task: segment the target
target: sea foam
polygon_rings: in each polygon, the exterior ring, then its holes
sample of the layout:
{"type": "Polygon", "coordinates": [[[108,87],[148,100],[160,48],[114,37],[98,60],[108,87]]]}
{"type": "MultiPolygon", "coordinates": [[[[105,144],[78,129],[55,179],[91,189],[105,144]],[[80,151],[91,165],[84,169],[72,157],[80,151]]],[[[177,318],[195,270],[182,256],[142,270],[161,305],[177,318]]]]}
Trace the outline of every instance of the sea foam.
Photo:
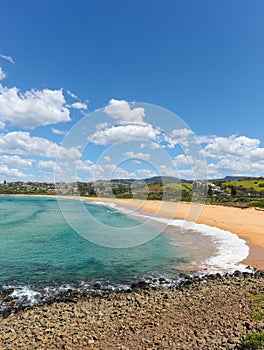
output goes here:
{"type": "Polygon", "coordinates": [[[122,207],[114,203],[98,202],[93,203],[108,206],[121,212],[124,214],[143,218],[144,219],[157,221],[167,225],[179,228],[183,234],[188,231],[191,230],[208,237],[211,239],[218,253],[202,262],[200,262],[196,267],[202,270],[206,270],[206,273],[223,273],[227,272],[231,273],[237,270],[244,272],[251,272],[252,270],[240,262],[247,258],[249,253],[249,248],[245,240],[242,239],[235,234],[229,231],[223,230],[219,228],[202,224],[199,224],[180,219],[170,219],[168,218],[151,216],[141,212],[131,210],[126,207],[122,207]]]}

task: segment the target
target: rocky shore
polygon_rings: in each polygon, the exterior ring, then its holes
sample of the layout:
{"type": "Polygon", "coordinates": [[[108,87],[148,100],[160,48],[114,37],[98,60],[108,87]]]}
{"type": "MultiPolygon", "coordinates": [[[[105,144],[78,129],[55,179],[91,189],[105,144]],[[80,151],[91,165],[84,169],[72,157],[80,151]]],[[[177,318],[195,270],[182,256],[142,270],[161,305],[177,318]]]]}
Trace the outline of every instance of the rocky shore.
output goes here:
{"type": "Polygon", "coordinates": [[[177,288],[170,289],[163,287],[150,288],[148,284],[144,282],[134,284],[129,292],[108,292],[100,296],[96,293],[90,293],[79,295],[70,291],[66,292],[57,300],[25,310],[21,310],[6,317],[0,318],[0,349],[46,349],[91,349],[98,350],[121,349],[125,350],[146,349],[198,349],[241,349],[242,340],[248,333],[264,331],[264,317],[258,319],[252,316],[254,312],[258,312],[258,306],[254,304],[252,295],[264,296],[264,272],[248,273],[236,273],[231,275],[213,275],[198,279],[187,279],[177,288]]]}

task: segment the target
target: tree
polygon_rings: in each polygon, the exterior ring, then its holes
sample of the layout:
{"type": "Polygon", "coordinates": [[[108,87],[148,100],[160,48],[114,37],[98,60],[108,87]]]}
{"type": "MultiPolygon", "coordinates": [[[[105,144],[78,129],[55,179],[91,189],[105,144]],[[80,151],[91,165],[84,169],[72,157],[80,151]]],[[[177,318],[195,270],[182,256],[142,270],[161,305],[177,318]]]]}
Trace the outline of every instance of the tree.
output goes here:
{"type": "Polygon", "coordinates": [[[231,189],[231,194],[233,197],[237,195],[237,190],[235,186],[232,186],[231,189]]]}
{"type": "Polygon", "coordinates": [[[211,185],[209,183],[208,188],[207,195],[210,197],[212,197],[213,193],[213,190],[211,185]]]}

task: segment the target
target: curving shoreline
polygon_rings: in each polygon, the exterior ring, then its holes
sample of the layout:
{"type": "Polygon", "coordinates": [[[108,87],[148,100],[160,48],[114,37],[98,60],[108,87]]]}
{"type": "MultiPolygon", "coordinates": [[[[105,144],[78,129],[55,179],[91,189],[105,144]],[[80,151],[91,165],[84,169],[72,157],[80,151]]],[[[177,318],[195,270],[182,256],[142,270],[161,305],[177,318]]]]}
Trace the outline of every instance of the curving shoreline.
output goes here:
{"type": "MultiPolygon", "coordinates": [[[[222,230],[230,232],[245,240],[249,248],[249,254],[245,260],[241,261],[242,264],[248,265],[260,270],[264,270],[264,211],[259,211],[252,208],[243,209],[218,205],[213,205],[193,204],[190,211],[190,203],[182,202],[170,202],[154,200],[125,199],[109,198],[88,197],[68,196],[43,195],[35,195],[40,197],[61,198],[66,198],[79,199],[92,202],[113,203],[122,208],[128,208],[142,213],[146,213],[168,219],[181,219],[199,224],[206,225],[210,227],[216,227],[222,230]]],[[[29,196],[27,195],[14,195],[17,196],[29,196]]]]}
{"type": "Polygon", "coordinates": [[[235,234],[246,241],[250,249],[248,257],[241,263],[252,266],[257,269],[264,270],[264,211],[258,211],[253,208],[244,209],[214,205],[193,205],[193,212],[190,213],[190,204],[182,202],[177,203],[173,202],[164,202],[153,200],[146,200],[148,201],[131,199],[93,198],[81,197],[81,199],[91,201],[99,201],[107,203],[114,203],[121,207],[133,208],[139,211],[171,219],[181,219],[194,222],[193,217],[196,223],[218,228],[235,234]]]}
{"type": "MultiPolygon", "coordinates": [[[[70,289],[34,307],[14,307],[14,302],[11,297],[12,290],[1,291],[0,296],[11,307],[5,310],[0,318],[0,349],[78,349],[82,350],[95,349],[107,350],[112,349],[120,350],[141,349],[171,349],[180,350],[199,349],[210,350],[239,349],[243,339],[249,333],[262,331],[264,327],[264,318],[258,320],[251,316],[257,309],[252,300],[252,295],[264,296],[264,270],[253,273],[235,271],[233,274],[220,275],[219,273],[202,277],[187,274],[179,284],[170,286],[166,280],[148,282],[140,281],[131,286],[130,290],[119,292],[110,290],[103,293],[99,290],[80,292],[70,289]]],[[[264,248],[262,244],[264,221],[264,213],[260,211],[238,209],[214,206],[205,206],[198,209],[197,223],[230,231],[247,240],[251,253],[245,262],[259,270],[263,268],[263,256],[264,248]]],[[[100,199],[102,203],[114,203],[122,208],[129,208],[148,215],[153,214],[166,219],[188,219],[189,204],[165,202],[151,201],[100,199]]],[[[81,200],[99,201],[99,199],[82,197],[81,200]]]]}

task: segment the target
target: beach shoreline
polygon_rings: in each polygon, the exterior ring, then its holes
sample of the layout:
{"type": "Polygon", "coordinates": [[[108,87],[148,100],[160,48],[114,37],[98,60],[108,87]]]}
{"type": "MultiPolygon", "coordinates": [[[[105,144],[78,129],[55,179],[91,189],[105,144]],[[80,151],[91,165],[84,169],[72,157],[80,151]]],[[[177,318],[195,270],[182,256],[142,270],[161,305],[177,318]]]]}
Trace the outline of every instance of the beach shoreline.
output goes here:
{"type": "MultiPolygon", "coordinates": [[[[3,311],[0,320],[0,348],[13,350],[18,348],[33,349],[57,349],[58,347],[66,349],[115,349],[119,350],[132,349],[215,349],[219,350],[239,348],[245,336],[250,333],[263,331],[263,319],[259,320],[250,315],[260,311],[253,301],[255,296],[262,297],[264,292],[263,285],[264,271],[244,272],[236,271],[231,274],[209,273],[201,277],[186,273],[178,284],[170,286],[164,278],[148,282],[141,280],[132,284],[129,290],[118,291],[110,290],[103,293],[98,289],[80,292],[73,290],[71,286],[49,300],[30,307],[15,307],[11,289],[2,291],[2,297],[10,308],[3,311]],[[156,284],[152,288],[152,282],[156,284]]],[[[62,198],[80,199],[95,204],[114,204],[118,210],[129,209],[137,214],[162,218],[181,219],[187,220],[197,215],[196,223],[227,230],[247,241],[250,248],[250,255],[244,262],[259,270],[263,268],[263,249],[261,235],[263,224],[263,212],[257,211],[257,218],[254,210],[246,210],[213,206],[198,206],[188,215],[190,204],[180,203],[103,198],[71,197],[67,196],[62,198]],[[259,230],[247,231],[248,225],[255,221],[259,230]],[[235,223],[240,218],[239,214],[245,217],[235,228],[235,223]]],[[[45,296],[46,291],[42,290],[41,295],[45,296]]]]}
{"type": "MultiPolygon", "coordinates": [[[[132,213],[149,215],[162,218],[171,219],[180,219],[205,225],[209,227],[215,227],[235,234],[240,238],[246,241],[249,248],[249,254],[245,260],[240,262],[260,270],[264,270],[264,211],[259,211],[252,208],[248,208],[244,209],[220,205],[210,205],[197,203],[177,202],[172,202],[153,200],[127,199],[72,196],[42,195],[32,195],[41,197],[78,199],[90,202],[95,202],[103,204],[115,204],[117,207],[129,209],[132,213]]],[[[13,195],[16,196],[32,196],[30,195],[13,195]]]]}
{"type": "Polygon", "coordinates": [[[110,198],[79,197],[83,200],[107,203],[113,203],[120,207],[132,208],[139,212],[172,219],[180,219],[189,221],[193,221],[198,224],[202,224],[211,227],[216,227],[222,230],[228,231],[235,234],[240,238],[246,241],[249,248],[249,254],[247,258],[240,262],[260,270],[264,270],[264,211],[258,211],[253,208],[248,208],[244,209],[219,205],[211,205],[181,202],[169,202],[153,200],[124,199],[110,198]],[[192,206],[192,213],[189,212],[192,206]]]}

